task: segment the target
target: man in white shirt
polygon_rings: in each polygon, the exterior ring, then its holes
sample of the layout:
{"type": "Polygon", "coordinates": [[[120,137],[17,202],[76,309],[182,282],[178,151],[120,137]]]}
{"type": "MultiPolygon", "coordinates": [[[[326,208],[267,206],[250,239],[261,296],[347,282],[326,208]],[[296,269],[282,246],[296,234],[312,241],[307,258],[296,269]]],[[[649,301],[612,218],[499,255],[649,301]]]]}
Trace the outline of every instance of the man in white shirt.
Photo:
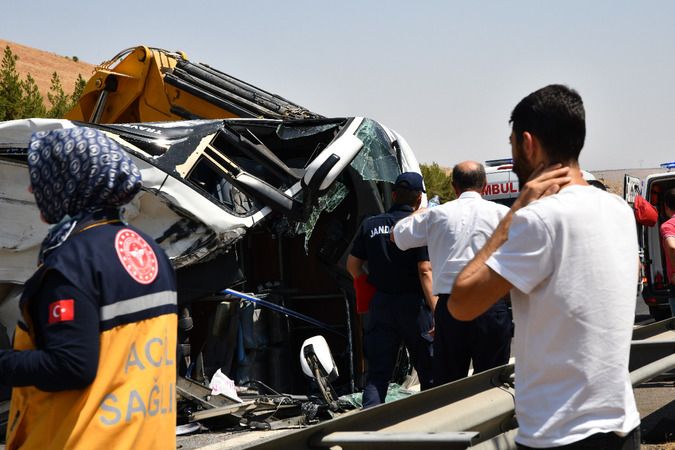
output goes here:
{"type": "MultiPolygon", "coordinates": [[[[484,245],[499,223],[509,210],[506,206],[482,199],[481,193],[486,183],[485,169],[479,162],[465,161],[453,167],[453,186],[457,195],[457,199],[406,217],[397,223],[391,236],[400,250],[428,246],[433,276],[432,291],[439,299],[441,305],[445,305],[456,276],[484,245]]],[[[436,308],[434,316],[435,326],[433,367],[434,385],[438,386],[467,376],[471,361],[475,373],[508,363],[510,353],[512,325],[505,300],[500,300],[479,317],[469,322],[463,322],[452,318],[446,307],[436,308]]]]}
{"type": "Polygon", "coordinates": [[[621,198],[588,185],[580,172],[578,159],[585,137],[585,114],[582,100],[577,92],[561,85],[551,85],[527,95],[511,113],[512,132],[510,137],[515,171],[523,188],[519,197],[485,246],[457,277],[447,307],[458,320],[472,320],[510,290],[515,322],[516,392],[516,415],[519,425],[516,441],[520,448],[592,448],[619,449],[640,448],[639,419],[627,368],[635,309],[635,280],[638,273],[636,230],[631,209],[621,198]]]}

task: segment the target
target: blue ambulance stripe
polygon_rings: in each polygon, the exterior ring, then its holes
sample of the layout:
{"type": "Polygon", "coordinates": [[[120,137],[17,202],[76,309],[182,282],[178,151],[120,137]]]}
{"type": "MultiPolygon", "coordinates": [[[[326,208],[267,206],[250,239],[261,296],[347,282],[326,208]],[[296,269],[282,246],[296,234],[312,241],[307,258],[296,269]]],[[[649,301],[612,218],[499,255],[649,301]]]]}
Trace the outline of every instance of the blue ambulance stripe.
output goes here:
{"type": "Polygon", "coordinates": [[[106,321],[113,320],[120,317],[141,312],[159,307],[168,306],[175,306],[177,303],[177,292],[168,290],[120,301],[109,305],[102,306],[100,309],[100,321],[106,321]]]}

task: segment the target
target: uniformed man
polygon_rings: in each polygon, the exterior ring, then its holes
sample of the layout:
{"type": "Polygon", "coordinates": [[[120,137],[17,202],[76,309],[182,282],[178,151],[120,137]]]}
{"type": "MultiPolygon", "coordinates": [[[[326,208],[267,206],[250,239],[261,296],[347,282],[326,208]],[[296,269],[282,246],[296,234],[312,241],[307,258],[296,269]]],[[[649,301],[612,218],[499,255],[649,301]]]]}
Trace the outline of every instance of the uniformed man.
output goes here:
{"type": "Polygon", "coordinates": [[[15,331],[14,350],[0,350],[0,384],[13,386],[7,434],[7,449],[175,449],[176,307],[175,276],[168,258],[152,238],[122,221],[119,208],[130,201],[141,188],[140,172],[131,159],[116,143],[97,130],[80,127],[33,134],[28,151],[28,163],[32,191],[43,220],[54,225],[42,244],[37,272],[27,281],[20,304],[24,318],[15,331]]]}
{"type": "Polygon", "coordinates": [[[397,221],[411,214],[419,208],[424,190],[422,175],[414,172],[403,172],[396,180],[392,194],[393,207],[385,213],[368,218],[363,222],[354,241],[352,249],[347,261],[347,270],[355,280],[361,280],[366,276],[369,283],[374,286],[376,291],[370,304],[365,333],[365,351],[368,364],[368,371],[363,397],[363,408],[370,407],[384,402],[400,344],[404,342],[410,354],[413,365],[417,371],[422,389],[430,388],[433,382],[431,371],[432,343],[432,316],[436,301],[431,292],[431,268],[426,246],[402,252],[390,240],[389,235],[397,221]]]}
{"type": "MultiPolygon", "coordinates": [[[[392,236],[397,246],[405,250],[420,246],[428,246],[433,270],[433,293],[437,295],[442,305],[446,303],[456,276],[482,247],[508,211],[507,207],[481,198],[481,193],[486,184],[486,175],[483,165],[474,161],[463,161],[453,168],[452,183],[458,199],[419,212],[398,222],[393,231],[392,236]]],[[[467,377],[471,364],[475,373],[505,364],[509,361],[512,324],[506,302],[503,298],[475,320],[463,322],[452,318],[446,308],[438,308],[435,312],[435,324],[433,374],[435,386],[467,377]]]]}

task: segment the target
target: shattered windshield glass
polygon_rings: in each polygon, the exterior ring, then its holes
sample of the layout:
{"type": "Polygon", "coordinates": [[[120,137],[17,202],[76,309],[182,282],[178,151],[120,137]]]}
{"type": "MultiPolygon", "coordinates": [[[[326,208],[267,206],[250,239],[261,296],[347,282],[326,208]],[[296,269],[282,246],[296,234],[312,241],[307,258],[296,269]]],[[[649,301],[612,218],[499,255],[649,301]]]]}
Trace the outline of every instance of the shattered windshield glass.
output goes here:
{"type": "Polygon", "coordinates": [[[279,138],[283,140],[289,140],[316,135],[338,127],[333,123],[328,124],[303,127],[291,127],[281,124],[276,128],[276,133],[279,138]]]}
{"type": "Polygon", "coordinates": [[[400,168],[397,160],[395,151],[390,144],[389,139],[385,131],[377,122],[366,118],[358,128],[356,135],[364,144],[362,149],[352,162],[351,165],[365,180],[384,181],[394,183],[397,177],[400,173],[400,168]]]}
{"type": "Polygon", "coordinates": [[[330,212],[334,211],[337,207],[348,194],[348,190],[346,186],[339,182],[335,182],[324,195],[318,198],[317,204],[313,209],[310,216],[306,222],[302,223],[297,223],[295,231],[296,234],[305,234],[304,245],[305,254],[308,254],[309,241],[311,237],[314,228],[318,220],[320,215],[323,211],[330,212]]]}

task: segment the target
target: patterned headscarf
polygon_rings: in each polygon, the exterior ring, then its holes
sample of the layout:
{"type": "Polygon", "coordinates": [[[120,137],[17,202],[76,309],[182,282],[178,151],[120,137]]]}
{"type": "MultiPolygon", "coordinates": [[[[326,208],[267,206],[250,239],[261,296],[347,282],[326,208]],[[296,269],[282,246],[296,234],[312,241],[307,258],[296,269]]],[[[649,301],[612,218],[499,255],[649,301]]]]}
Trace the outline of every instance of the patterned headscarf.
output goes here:
{"type": "Polygon", "coordinates": [[[39,255],[38,263],[42,263],[47,253],[65,242],[79,221],[89,214],[99,210],[119,207],[131,201],[140,189],[142,184],[140,171],[127,153],[114,141],[98,130],[82,127],[33,133],[28,150],[28,164],[32,190],[43,217],[48,223],[58,224],[52,227],[42,243],[39,255]]]}
{"type": "Polygon", "coordinates": [[[141,187],[141,177],[140,172],[128,154],[114,141],[101,132],[92,128],[78,127],[77,128],[53,130],[48,132],[37,132],[32,135],[28,152],[28,163],[32,189],[38,206],[45,220],[49,223],[57,223],[67,215],[73,217],[78,214],[108,207],[118,207],[130,202],[141,187]]]}

